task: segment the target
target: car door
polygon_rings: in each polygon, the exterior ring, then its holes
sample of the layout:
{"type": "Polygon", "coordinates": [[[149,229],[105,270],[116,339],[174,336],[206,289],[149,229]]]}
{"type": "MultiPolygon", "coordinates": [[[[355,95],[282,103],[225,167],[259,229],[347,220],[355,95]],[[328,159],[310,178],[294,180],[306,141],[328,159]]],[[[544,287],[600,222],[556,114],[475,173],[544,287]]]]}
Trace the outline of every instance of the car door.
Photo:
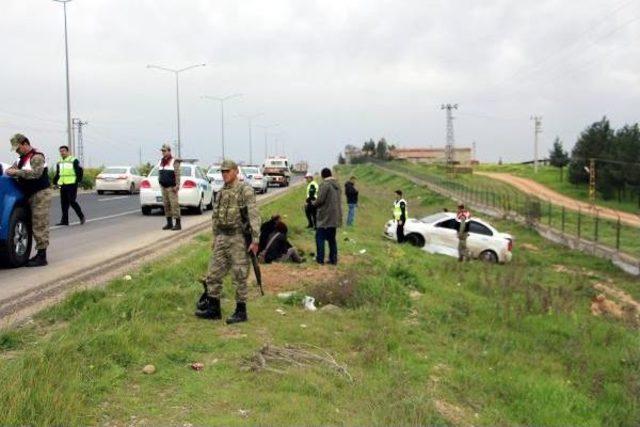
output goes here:
{"type": "Polygon", "coordinates": [[[457,250],[458,240],[457,236],[459,223],[454,218],[450,218],[435,223],[430,233],[430,241],[428,245],[431,252],[443,254],[451,256],[457,256],[457,250]]]}
{"type": "Polygon", "coordinates": [[[479,254],[485,250],[491,248],[491,240],[493,237],[493,232],[489,228],[477,221],[471,220],[469,223],[469,236],[467,240],[467,247],[472,257],[478,257],[479,254]]]}

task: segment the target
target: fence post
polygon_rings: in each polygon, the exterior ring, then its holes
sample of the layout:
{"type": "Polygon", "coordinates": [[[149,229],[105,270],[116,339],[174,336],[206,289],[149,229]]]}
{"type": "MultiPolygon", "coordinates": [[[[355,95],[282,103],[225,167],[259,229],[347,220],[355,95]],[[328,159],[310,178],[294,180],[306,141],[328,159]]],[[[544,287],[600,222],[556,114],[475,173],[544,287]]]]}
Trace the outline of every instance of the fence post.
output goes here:
{"type": "Polygon", "coordinates": [[[577,235],[579,241],[581,237],[581,211],[580,207],[578,211],[577,226],[577,235]]]}
{"type": "Polygon", "coordinates": [[[492,204],[494,208],[497,206],[496,203],[496,193],[494,192],[492,192],[493,203],[492,204]]]}
{"type": "Polygon", "coordinates": [[[618,219],[616,223],[616,249],[619,253],[620,247],[620,240],[621,224],[620,217],[618,217],[618,219]]]}
{"type": "Polygon", "coordinates": [[[561,229],[563,236],[565,232],[565,217],[566,211],[564,205],[562,208],[562,218],[561,229]]]}
{"type": "Polygon", "coordinates": [[[551,226],[552,222],[552,205],[551,201],[549,201],[548,208],[548,225],[551,226]]]}
{"type": "Polygon", "coordinates": [[[597,242],[598,242],[599,228],[599,216],[597,212],[596,213],[596,214],[594,222],[594,241],[597,242]]]}

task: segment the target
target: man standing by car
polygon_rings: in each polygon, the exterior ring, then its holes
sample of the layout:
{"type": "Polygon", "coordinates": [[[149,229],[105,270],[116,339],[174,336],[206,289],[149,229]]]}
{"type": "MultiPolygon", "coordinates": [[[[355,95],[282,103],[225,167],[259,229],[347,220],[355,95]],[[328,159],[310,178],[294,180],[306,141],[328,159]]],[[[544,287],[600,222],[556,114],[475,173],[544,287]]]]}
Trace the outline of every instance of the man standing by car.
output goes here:
{"type": "Polygon", "coordinates": [[[463,204],[459,204],[457,212],[456,219],[460,222],[458,232],[458,258],[459,262],[463,262],[465,259],[469,261],[469,256],[467,246],[467,241],[469,233],[469,226],[468,221],[470,217],[470,213],[465,208],[463,204]]]}
{"type": "Polygon", "coordinates": [[[62,226],[69,226],[69,221],[68,214],[70,205],[74,209],[79,219],[81,224],[85,224],[85,217],[80,206],[76,201],[78,185],[81,181],[83,177],[83,170],[79,163],[78,159],[69,155],[69,148],[63,145],[59,147],[60,157],[56,166],[56,172],[53,180],[54,184],[60,186],[60,197],[62,213],[61,221],[55,225],[62,226]]]}
{"type": "Polygon", "coordinates": [[[393,216],[397,224],[396,235],[398,243],[402,243],[405,241],[404,234],[404,226],[406,222],[407,214],[407,204],[401,195],[403,194],[401,190],[395,190],[396,200],[394,201],[393,216]]]}
{"type": "Polygon", "coordinates": [[[236,309],[232,316],[226,320],[227,325],[248,321],[246,306],[247,296],[247,279],[249,272],[249,251],[256,255],[258,251],[260,224],[260,217],[257,207],[254,190],[248,185],[238,181],[238,168],[236,163],[230,160],[225,160],[220,167],[225,184],[220,192],[213,212],[212,221],[214,237],[214,244],[207,276],[205,280],[205,286],[207,295],[204,308],[196,310],[195,315],[202,318],[217,320],[222,318],[220,303],[223,279],[231,271],[232,281],[235,286],[236,309]],[[251,230],[252,243],[247,247],[243,233],[243,212],[244,208],[251,230]]]}
{"type": "Polygon", "coordinates": [[[355,187],[356,176],[351,176],[349,180],[345,184],[345,195],[347,200],[348,208],[348,214],[346,224],[348,226],[352,226],[355,218],[355,212],[357,207],[358,201],[358,196],[359,192],[355,187]]]}
{"type": "Polygon", "coordinates": [[[31,147],[29,139],[21,134],[15,134],[10,141],[12,150],[18,153],[19,157],[18,161],[6,171],[7,176],[15,177],[25,196],[29,201],[31,211],[33,236],[36,242],[36,255],[27,262],[26,266],[30,267],[47,266],[46,250],[49,244],[49,211],[51,200],[51,195],[48,168],[44,154],[31,147]]]}
{"type": "Polygon", "coordinates": [[[332,176],[332,172],[328,167],[321,170],[321,176],[323,181],[319,188],[317,199],[313,203],[318,210],[317,215],[316,244],[316,261],[320,264],[324,264],[325,242],[329,243],[329,264],[336,265],[338,261],[338,253],[336,237],[337,228],[342,225],[342,216],[341,193],[340,187],[336,181],[332,176]]]}
{"type": "Polygon", "coordinates": [[[171,152],[171,148],[169,144],[164,144],[161,149],[162,157],[158,164],[158,180],[161,187],[164,209],[166,220],[166,225],[161,229],[166,230],[181,230],[181,223],[179,199],[178,194],[180,186],[180,170],[181,160],[173,157],[171,152]]]}
{"type": "Polygon", "coordinates": [[[305,212],[308,222],[307,229],[315,229],[317,225],[317,209],[313,203],[316,199],[319,187],[312,174],[308,172],[305,177],[307,184],[306,196],[305,203],[305,212]]]}

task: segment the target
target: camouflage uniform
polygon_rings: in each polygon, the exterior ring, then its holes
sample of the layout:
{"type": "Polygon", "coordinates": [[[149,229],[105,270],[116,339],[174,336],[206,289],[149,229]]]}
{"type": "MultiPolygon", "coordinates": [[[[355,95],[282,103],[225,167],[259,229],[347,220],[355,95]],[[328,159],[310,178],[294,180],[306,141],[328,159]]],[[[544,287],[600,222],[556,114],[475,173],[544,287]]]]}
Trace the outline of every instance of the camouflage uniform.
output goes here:
{"type": "MultiPolygon", "coordinates": [[[[180,213],[181,213],[179,204],[178,193],[177,191],[174,191],[174,188],[169,188],[161,187],[165,217],[171,217],[175,219],[180,218],[180,213]]],[[[179,172],[175,172],[178,176],[179,172]]]]}
{"type": "MultiPolygon", "coordinates": [[[[49,244],[49,210],[51,202],[51,190],[48,188],[32,194],[29,198],[32,220],[32,230],[37,250],[42,250],[47,248],[49,244]]],[[[16,171],[15,177],[27,180],[32,180],[39,179],[45,171],[46,167],[44,155],[38,153],[32,156],[30,160],[30,170],[26,169],[20,169],[16,171]]],[[[17,167],[18,163],[13,165],[17,167]]]]}
{"type": "Polygon", "coordinates": [[[232,279],[236,292],[235,296],[236,302],[243,303],[247,301],[247,279],[249,272],[250,261],[242,231],[242,225],[240,209],[246,205],[247,209],[252,230],[253,243],[258,243],[260,226],[260,217],[257,208],[254,190],[249,185],[236,181],[231,184],[226,184],[220,192],[213,213],[212,219],[214,238],[213,249],[208,274],[205,280],[208,297],[219,299],[221,294],[223,279],[231,269],[232,279]]]}
{"type": "Polygon", "coordinates": [[[460,261],[469,260],[469,255],[467,247],[467,240],[469,233],[465,230],[467,218],[463,215],[460,220],[460,227],[458,231],[458,240],[459,238],[458,247],[458,255],[459,253],[458,260],[460,261]]]}

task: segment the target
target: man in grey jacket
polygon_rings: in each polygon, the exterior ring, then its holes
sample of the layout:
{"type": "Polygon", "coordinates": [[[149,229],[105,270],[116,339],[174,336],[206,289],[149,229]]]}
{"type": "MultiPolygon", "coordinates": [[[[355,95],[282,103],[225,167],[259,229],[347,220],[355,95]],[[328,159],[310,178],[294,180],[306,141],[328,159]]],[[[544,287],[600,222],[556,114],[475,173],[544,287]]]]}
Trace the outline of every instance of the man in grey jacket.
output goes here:
{"type": "Polygon", "coordinates": [[[320,264],[324,264],[325,240],[329,245],[329,264],[337,265],[338,258],[336,236],[336,229],[342,225],[342,218],[341,191],[340,187],[334,178],[329,168],[324,168],[321,172],[321,176],[323,180],[319,187],[317,198],[313,203],[317,210],[317,218],[316,241],[317,250],[316,261],[320,264]]]}

